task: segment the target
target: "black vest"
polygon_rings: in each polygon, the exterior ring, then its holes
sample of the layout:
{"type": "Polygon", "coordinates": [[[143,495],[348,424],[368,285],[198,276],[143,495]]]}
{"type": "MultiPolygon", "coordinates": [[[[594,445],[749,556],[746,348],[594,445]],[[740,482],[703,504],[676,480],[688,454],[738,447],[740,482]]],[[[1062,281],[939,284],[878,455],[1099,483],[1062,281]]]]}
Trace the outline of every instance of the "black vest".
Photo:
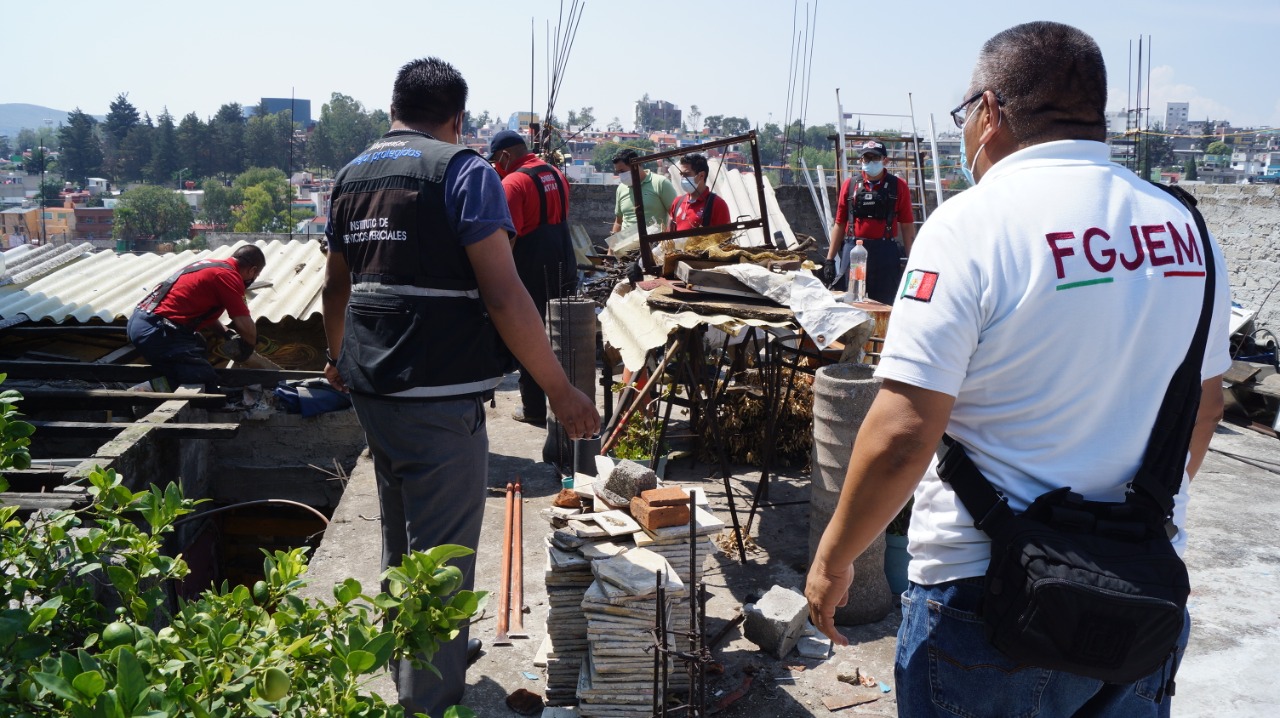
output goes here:
{"type": "Polygon", "coordinates": [[[895,176],[886,171],[879,189],[872,189],[871,185],[863,178],[851,184],[847,199],[847,215],[850,221],[856,218],[865,219],[876,219],[885,221],[885,239],[892,237],[893,216],[896,209],[898,194],[898,182],[895,176]]]}
{"type": "Polygon", "coordinates": [[[541,312],[545,312],[545,304],[548,300],[572,294],[577,289],[577,267],[567,217],[567,190],[563,176],[549,165],[543,164],[516,171],[531,178],[539,197],[539,223],[534,229],[518,237],[513,249],[513,259],[522,282],[541,312]],[[561,210],[559,223],[549,224],[549,215],[547,183],[542,180],[547,176],[552,177],[557,188],[561,210]]]}
{"type": "Polygon", "coordinates": [[[449,165],[457,155],[472,150],[442,142],[416,131],[390,131],[338,173],[331,201],[330,230],[351,271],[353,287],[346,313],[344,336],[338,367],[347,385],[355,392],[411,398],[455,398],[485,393],[497,386],[507,366],[507,353],[480,298],[474,271],[449,221],[445,203],[444,179],[449,165]]]}

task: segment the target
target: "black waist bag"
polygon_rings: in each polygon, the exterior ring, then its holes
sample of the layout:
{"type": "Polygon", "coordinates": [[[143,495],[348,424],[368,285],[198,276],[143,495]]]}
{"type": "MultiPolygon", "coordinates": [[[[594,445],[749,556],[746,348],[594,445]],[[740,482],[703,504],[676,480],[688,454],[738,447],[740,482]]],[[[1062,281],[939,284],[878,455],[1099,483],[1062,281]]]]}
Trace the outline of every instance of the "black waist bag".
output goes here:
{"type": "MultiPolygon", "coordinates": [[[[979,609],[989,642],[1007,656],[1023,663],[1120,684],[1131,683],[1156,671],[1172,658],[1184,625],[1186,604],[1190,589],[1187,570],[1160,525],[1159,514],[1138,503],[1085,502],[1079,495],[1062,489],[1041,496],[1026,512],[1016,515],[1003,503],[979,526],[992,537],[991,560],[986,574],[984,596],[979,609]]],[[[966,455],[960,461],[978,471],[966,455]]],[[[948,453],[964,450],[958,443],[948,453]]]]}
{"type": "Polygon", "coordinates": [[[1132,683],[1167,665],[1171,669],[1160,693],[1172,694],[1175,649],[1184,625],[1189,586],[1187,569],[1172,547],[1174,498],[1180,489],[1201,393],[1201,373],[1214,292],[1214,260],[1204,221],[1188,194],[1170,192],[1190,208],[1201,236],[1206,276],[1200,318],[1185,357],[1169,382],[1139,468],[1122,503],[1089,502],[1064,487],[1039,496],[1025,511],[1016,515],[968,456],[963,446],[948,436],[937,469],[975,519],[974,525],[991,537],[991,556],[980,610],[989,642],[1009,657],[1029,665],[1081,675],[1116,684],[1132,683]]]}

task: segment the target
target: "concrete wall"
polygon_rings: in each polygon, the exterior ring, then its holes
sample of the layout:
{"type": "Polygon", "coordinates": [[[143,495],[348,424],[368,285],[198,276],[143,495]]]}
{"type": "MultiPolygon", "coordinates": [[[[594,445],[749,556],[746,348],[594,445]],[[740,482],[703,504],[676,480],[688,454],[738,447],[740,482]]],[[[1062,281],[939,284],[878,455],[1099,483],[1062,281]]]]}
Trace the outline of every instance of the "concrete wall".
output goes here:
{"type": "Polygon", "coordinates": [[[1257,325],[1280,333],[1280,293],[1272,294],[1280,278],[1280,187],[1273,185],[1233,185],[1183,184],[1198,200],[1207,225],[1222,247],[1229,273],[1233,300],[1258,312],[1257,325]]]}

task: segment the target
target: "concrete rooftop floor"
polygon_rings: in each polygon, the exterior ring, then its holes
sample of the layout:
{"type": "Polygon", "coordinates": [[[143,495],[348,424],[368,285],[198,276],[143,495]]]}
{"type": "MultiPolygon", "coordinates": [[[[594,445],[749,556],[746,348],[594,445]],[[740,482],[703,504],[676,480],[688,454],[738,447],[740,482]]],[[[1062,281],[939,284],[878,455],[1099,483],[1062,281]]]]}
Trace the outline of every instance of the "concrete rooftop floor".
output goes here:
{"type": "MultiPolygon", "coordinates": [[[[1193,484],[1187,559],[1192,579],[1192,639],[1180,674],[1172,714],[1179,717],[1270,716],[1280,715],[1280,682],[1273,679],[1271,662],[1280,654],[1280,491],[1280,441],[1249,430],[1225,424],[1219,426],[1202,472],[1193,484]]],[[[507,378],[488,417],[492,457],[476,589],[495,591],[501,547],[505,484],[519,474],[525,484],[524,528],[525,624],[531,636],[506,647],[492,647],[496,599],[471,632],[485,642],[484,653],[469,671],[466,704],[481,716],[513,715],[503,700],[519,687],[541,694],[545,688],[544,670],[533,667],[547,612],[542,541],[549,528],[539,511],[549,505],[560,484],[550,467],[539,462],[544,431],[510,419],[518,398],[513,377],[507,378]]],[[[821,698],[840,692],[835,677],[837,666],[856,666],[893,686],[892,661],[898,618],[896,610],[879,623],[845,630],[853,643],[825,661],[799,659],[794,653],[782,662],[762,654],[735,628],[715,652],[726,672],[712,679],[712,697],[738,689],[748,672],[755,675],[747,695],[719,714],[731,718],[830,715],[821,698]]],[[[712,599],[708,607],[708,629],[714,634],[741,606],[776,584],[802,590],[807,561],[807,505],[766,507],[751,531],[758,548],[743,566],[719,554],[704,565],[712,599]]],[[[361,459],[312,565],[310,595],[329,598],[332,585],[351,575],[367,586],[376,586],[380,554],[377,499],[370,459],[361,459]]],[[[680,460],[668,468],[668,482],[706,487],[716,513],[729,523],[722,482],[709,478],[710,466],[680,460]]],[[[771,498],[778,502],[806,498],[807,478],[796,469],[775,483],[771,498]]],[[[896,715],[894,692],[874,702],[838,711],[856,715],[896,715]]],[[[739,466],[733,478],[743,504],[759,473],[739,466]]],[[[389,677],[380,676],[370,688],[387,698],[395,695],[389,677]]]]}

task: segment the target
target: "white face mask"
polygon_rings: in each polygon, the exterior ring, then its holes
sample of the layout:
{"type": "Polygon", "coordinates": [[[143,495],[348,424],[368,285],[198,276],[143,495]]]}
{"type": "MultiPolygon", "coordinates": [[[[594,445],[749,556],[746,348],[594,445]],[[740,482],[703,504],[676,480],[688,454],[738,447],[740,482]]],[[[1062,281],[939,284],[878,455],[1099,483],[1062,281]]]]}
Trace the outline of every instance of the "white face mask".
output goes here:
{"type": "Polygon", "coordinates": [[[625,186],[632,186],[633,182],[632,174],[628,171],[618,174],[620,183],[625,186]]]}
{"type": "Polygon", "coordinates": [[[862,169],[868,176],[876,176],[883,172],[885,167],[883,161],[864,161],[862,164],[862,169]]]}
{"type": "Polygon", "coordinates": [[[687,177],[682,177],[681,181],[681,185],[685,192],[692,194],[697,190],[697,183],[693,178],[687,177]]]}

